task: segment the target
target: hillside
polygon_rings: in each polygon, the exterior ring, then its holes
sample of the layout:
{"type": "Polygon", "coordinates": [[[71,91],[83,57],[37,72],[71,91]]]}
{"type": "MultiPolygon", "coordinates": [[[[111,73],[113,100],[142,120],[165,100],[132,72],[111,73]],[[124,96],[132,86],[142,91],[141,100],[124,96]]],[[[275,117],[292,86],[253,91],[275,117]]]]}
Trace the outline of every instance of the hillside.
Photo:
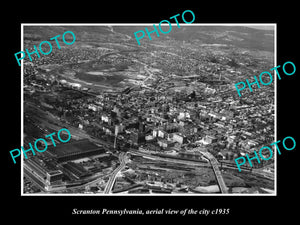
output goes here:
{"type": "MultiPolygon", "coordinates": [[[[274,51],[274,30],[262,30],[240,26],[186,26],[182,25],[179,29],[177,26],[173,25],[171,33],[166,34],[162,34],[158,38],[154,32],[151,36],[153,37],[152,42],[157,42],[167,40],[194,42],[205,44],[224,44],[242,48],[246,48],[251,50],[274,51]]],[[[106,42],[115,42],[120,43],[124,42],[133,44],[138,46],[133,33],[146,27],[151,31],[154,28],[150,26],[144,26],[139,26],[24,26],[24,39],[26,40],[43,41],[55,36],[69,30],[75,33],[76,37],[76,41],[89,42],[95,42],[99,41],[106,42]]],[[[149,40],[147,34],[141,41],[141,43],[147,39],[149,40]]]]}

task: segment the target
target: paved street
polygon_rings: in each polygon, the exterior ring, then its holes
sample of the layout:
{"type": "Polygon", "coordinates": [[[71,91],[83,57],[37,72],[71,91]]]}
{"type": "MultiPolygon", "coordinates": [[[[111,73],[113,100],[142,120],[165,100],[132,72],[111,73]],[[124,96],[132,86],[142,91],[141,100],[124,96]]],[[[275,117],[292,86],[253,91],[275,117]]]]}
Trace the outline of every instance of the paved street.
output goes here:
{"type": "Polygon", "coordinates": [[[120,165],[117,167],[111,175],[107,184],[104,190],[104,193],[107,194],[111,193],[111,191],[115,182],[117,174],[125,167],[126,163],[126,153],[122,152],[121,152],[119,156],[120,165]]]}

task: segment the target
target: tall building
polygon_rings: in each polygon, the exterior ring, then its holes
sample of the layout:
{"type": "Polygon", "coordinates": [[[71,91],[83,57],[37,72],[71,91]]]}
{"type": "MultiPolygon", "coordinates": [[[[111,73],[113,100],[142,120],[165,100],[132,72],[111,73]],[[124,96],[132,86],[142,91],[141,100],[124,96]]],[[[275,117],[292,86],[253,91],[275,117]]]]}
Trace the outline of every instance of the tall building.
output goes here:
{"type": "Polygon", "coordinates": [[[140,133],[146,132],[145,131],[145,124],[143,119],[140,115],[138,118],[138,124],[139,128],[138,128],[140,133]]]}

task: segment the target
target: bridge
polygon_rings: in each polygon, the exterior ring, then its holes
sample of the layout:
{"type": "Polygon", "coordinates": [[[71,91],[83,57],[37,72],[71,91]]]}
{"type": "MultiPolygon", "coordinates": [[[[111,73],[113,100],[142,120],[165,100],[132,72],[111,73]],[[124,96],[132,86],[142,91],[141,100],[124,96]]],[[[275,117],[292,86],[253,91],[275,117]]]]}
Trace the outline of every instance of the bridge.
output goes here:
{"type": "Polygon", "coordinates": [[[214,171],[215,175],[216,176],[219,187],[222,193],[228,193],[228,188],[226,186],[224,181],[220,170],[219,167],[220,164],[212,154],[208,152],[204,152],[204,151],[197,148],[195,150],[201,151],[200,152],[201,154],[209,160],[211,164],[214,171]]]}
{"type": "Polygon", "coordinates": [[[120,152],[119,158],[120,164],[113,172],[110,177],[104,190],[104,193],[107,194],[111,193],[111,191],[114,185],[116,178],[117,174],[125,167],[126,163],[126,153],[122,152],[121,154],[120,152]]]}
{"type": "MultiPolygon", "coordinates": [[[[210,161],[210,165],[211,164],[215,175],[217,179],[218,185],[222,193],[228,193],[228,189],[226,186],[222,176],[221,172],[219,168],[220,164],[212,154],[203,150],[199,148],[195,148],[194,151],[198,151],[206,158],[210,161]]],[[[159,156],[155,155],[156,156],[153,155],[138,151],[134,150],[136,151],[130,150],[132,151],[128,151],[132,154],[144,156],[154,159],[161,160],[169,162],[185,163],[186,164],[198,166],[200,162],[195,162],[187,161],[183,159],[179,160],[167,158],[163,158],[159,156]]]]}

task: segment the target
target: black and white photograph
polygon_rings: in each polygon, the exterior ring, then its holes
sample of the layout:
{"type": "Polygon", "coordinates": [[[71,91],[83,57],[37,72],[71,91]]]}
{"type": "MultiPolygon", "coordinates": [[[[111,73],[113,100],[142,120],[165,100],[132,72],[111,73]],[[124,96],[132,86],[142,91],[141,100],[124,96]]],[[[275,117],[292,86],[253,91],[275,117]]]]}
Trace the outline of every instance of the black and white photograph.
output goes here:
{"type": "Polygon", "coordinates": [[[276,24],[184,24],[178,25],[165,23],[159,27],[152,24],[65,24],[59,25],[23,24],[23,50],[25,57],[22,61],[23,77],[23,141],[26,154],[22,154],[22,194],[27,195],[49,195],[62,194],[103,195],[107,194],[130,195],[276,195],[276,153],[264,151],[255,159],[256,150],[275,142],[275,76],[262,76],[258,84],[252,76],[275,67],[276,24]],[[234,85],[247,79],[252,83],[244,88],[234,85]],[[133,38],[136,31],[138,38],[145,34],[144,39],[133,38]]]}
{"type": "Polygon", "coordinates": [[[4,28],[2,34],[3,41],[2,106],[2,186],[3,220],[13,222],[19,219],[24,224],[49,223],[87,224],[118,223],[167,223],[234,224],[248,222],[257,224],[272,223],[280,219],[295,221],[298,209],[293,202],[297,202],[297,177],[298,167],[297,133],[298,115],[297,104],[298,88],[296,75],[298,63],[297,6],[289,2],[274,3],[250,2],[197,2],[194,6],[180,2],[165,3],[143,2],[114,2],[110,5],[102,2],[41,2],[37,4],[32,1],[16,4],[5,8],[2,19],[4,28]]]}

